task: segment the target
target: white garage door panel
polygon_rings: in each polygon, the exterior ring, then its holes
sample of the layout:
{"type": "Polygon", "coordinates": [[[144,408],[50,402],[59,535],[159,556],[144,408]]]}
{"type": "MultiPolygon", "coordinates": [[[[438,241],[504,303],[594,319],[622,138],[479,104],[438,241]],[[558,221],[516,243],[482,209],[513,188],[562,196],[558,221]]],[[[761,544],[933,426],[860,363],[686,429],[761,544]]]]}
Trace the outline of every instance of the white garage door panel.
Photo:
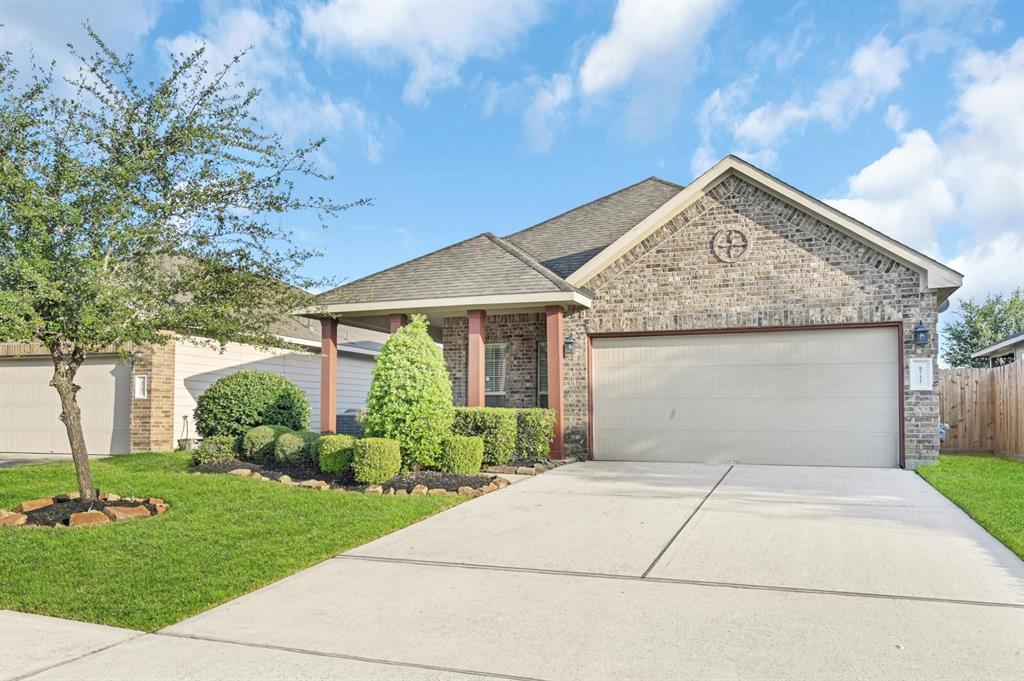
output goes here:
{"type": "MultiPolygon", "coordinates": [[[[69,453],[70,449],[64,425],[59,419],[61,409],[58,394],[49,384],[53,371],[52,363],[47,359],[25,358],[0,361],[0,452],[69,453]]],[[[88,358],[76,375],[75,382],[82,387],[77,396],[81,412],[86,445],[90,454],[125,453],[130,449],[130,368],[114,358],[88,358]]]]}
{"type": "Polygon", "coordinates": [[[596,459],[873,466],[897,466],[899,440],[897,367],[898,349],[895,329],[880,328],[594,339],[593,344],[593,407],[594,455],[596,459]]]}

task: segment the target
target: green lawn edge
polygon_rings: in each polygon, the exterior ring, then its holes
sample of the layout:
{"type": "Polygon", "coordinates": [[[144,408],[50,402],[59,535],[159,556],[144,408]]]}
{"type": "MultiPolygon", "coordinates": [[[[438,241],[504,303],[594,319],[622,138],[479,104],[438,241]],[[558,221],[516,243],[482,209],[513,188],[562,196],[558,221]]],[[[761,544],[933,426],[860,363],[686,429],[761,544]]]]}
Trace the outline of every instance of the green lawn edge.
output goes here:
{"type": "MultiPolygon", "coordinates": [[[[261,587],[460,503],[465,499],[453,496],[378,496],[307,489],[227,475],[192,475],[186,472],[190,457],[181,453],[149,453],[118,456],[91,462],[97,487],[124,495],[161,497],[171,506],[166,514],[141,520],[82,528],[0,527],[0,608],[153,632],[261,587]]],[[[22,500],[70,492],[76,488],[73,464],[63,462],[0,469],[0,508],[10,508],[22,500]]]]}
{"type": "Polygon", "coordinates": [[[1020,558],[1024,559],[1024,462],[987,455],[941,455],[937,463],[919,467],[916,472],[936,489],[959,507],[1020,558]]]}

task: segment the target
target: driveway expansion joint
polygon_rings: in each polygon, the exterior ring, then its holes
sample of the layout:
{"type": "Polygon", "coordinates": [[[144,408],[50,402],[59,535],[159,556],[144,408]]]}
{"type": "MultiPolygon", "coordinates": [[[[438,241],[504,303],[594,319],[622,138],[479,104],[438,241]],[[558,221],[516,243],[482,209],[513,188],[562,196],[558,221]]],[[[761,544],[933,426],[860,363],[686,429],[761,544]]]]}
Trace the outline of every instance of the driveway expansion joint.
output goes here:
{"type": "Polygon", "coordinates": [[[138,632],[135,636],[87,651],[73,657],[42,667],[32,670],[24,674],[9,678],[0,677],[7,681],[15,681],[30,680],[36,676],[71,663],[78,661],[121,645],[138,639],[146,635],[146,632],[138,632]]]}
{"type": "Polygon", "coordinates": [[[540,678],[464,669],[404,661],[400,661],[339,653],[319,651],[293,647],[233,640],[214,637],[168,632],[158,632],[151,635],[202,641],[300,654],[400,667],[413,668],[511,681],[549,681],[540,678]]]}

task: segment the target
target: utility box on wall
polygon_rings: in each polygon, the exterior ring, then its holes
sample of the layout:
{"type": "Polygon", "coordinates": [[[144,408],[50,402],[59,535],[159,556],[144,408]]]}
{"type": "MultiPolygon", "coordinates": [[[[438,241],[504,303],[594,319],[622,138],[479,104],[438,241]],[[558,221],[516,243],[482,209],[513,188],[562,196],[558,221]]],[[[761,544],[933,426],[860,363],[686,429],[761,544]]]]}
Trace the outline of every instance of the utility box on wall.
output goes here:
{"type": "Polygon", "coordinates": [[[910,378],[910,390],[919,391],[929,391],[933,390],[933,362],[932,358],[913,358],[909,360],[910,378]]]}

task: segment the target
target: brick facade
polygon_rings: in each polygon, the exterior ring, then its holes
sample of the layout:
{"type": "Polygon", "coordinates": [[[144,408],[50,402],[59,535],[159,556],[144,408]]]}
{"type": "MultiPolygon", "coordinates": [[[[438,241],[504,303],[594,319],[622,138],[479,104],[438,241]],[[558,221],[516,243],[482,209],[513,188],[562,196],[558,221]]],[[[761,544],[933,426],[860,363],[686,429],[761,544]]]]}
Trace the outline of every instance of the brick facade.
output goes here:
{"type": "Polygon", "coordinates": [[[173,341],[145,350],[141,358],[133,365],[131,412],[131,448],[132,452],[153,451],[167,451],[175,448],[174,435],[174,391],[175,345],[173,341]],[[134,394],[135,384],[135,377],[145,375],[148,379],[148,398],[140,399],[134,394]]]}
{"type": "MultiPolygon", "coordinates": [[[[565,442],[568,455],[586,455],[588,406],[586,338],[590,333],[749,328],[889,322],[902,323],[904,342],[904,409],[905,451],[908,468],[938,455],[938,397],[935,391],[909,391],[908,359],[927,356],[935,363],[937,308],[935,293],[920,291],[920,274],[736,176],[723,179],[702,197],[586,284],[596,292],[592,309],[570,311],[565,317],[565,335],[576,340],[577,351],[565,358],[565,442]],[[750,237],[749,254],[736,262],[723,262],[714,255],[711,245],[714,235],[722,228],[739,228],[750,237]],[[914,346],[911,331],[921,321],[932,331],[928,346],[914,346]]],[[[535,405],[536,341],[545,339],[543,315],[507,314],[488,318],[486,342],[509,342],[509,399],[512,406],[535,405]]],[[[465,402],[466,318],[450,317],[444,320],[443,343],[457,405],[465,402]]]]}

